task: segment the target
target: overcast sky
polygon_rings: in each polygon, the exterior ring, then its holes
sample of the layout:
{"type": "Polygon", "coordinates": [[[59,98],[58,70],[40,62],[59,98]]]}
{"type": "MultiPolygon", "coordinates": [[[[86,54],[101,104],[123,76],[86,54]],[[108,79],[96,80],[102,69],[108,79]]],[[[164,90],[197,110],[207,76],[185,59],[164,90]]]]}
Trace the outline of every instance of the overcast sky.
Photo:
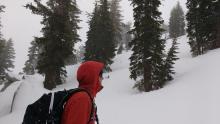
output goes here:
{"type": "MultiPolygon", "coordinates": [[[[14,73],[15,72],[20,72],[24,66],[24,63],[27,59],[28,48],[30,47],[30,43],[33,39],[34,36],[39,36],[41,35],[40,31],[42,27],[40,24],[41,17],[36,15],[31,14],[31,11],[24,8],[23,5],[34,0],[1,0],[1,5],[5,5],[6,7],[5,11],[6,12],[1,15],[1,21],[3,26],[2,31],[4,38],[9,39],[7,38],[12,38],[14,42],[14,46],[16,54],[15,65],[14,73]]],[[[82,20],[79,25],[80,25],[81,29],[79,31],[80,37],[82,40],[82,44],[81,42],[82,45],[85,40],[86,42],[86,33],[88,30],[88,26],[87,21],[88,19],[86,15],[87,12],[91,13],[93,9],[95,0],[77,0],[77,5],[78,3],[79,8],[82,12],[80,16],[81,20],[82,20]]],[[[122,8],[121,9],[123,17],[123,22],[133,22],[133,14],[132,7],[129,0],[122,0],[120,4],[122,8]]],[[[162,13],[162,18],[164,19],[165,23],[168,23],[170,12],[173,7],[177,2],[178,0],[162,0],[162,4],[159,9],[162,13]]],[[[181,5],[183,7],[184,11],[186,11],[186,7],[185,6],[186,0],[179,0],[181,5]]],[[[44,1],[46,0],[41,0],[44,1]]]]}

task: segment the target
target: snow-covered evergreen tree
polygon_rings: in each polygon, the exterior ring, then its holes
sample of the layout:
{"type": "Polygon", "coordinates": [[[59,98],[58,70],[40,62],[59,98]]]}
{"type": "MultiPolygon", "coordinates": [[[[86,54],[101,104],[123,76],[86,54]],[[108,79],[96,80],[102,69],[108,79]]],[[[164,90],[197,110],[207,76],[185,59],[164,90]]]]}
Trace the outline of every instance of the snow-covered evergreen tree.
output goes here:
{"type": "Polygon", "coordinates": [[[164,65],[164,70],[165,68],[164,73],[166,75],[164,79],[166,80],[164,81],[169,81],[173,80],[173,74],[175,74],[174,67],[172,66],[176,63],[173,63],[180,58],[177,57],[177,52],[178,54],[177,49],[178,49],[177,44],[178,46],[177,40],[176,38],[173,38],[172,47],[171,45],[170,51],[169,49],[164,65]]]}
{"type": "Polygon", "coordinates": [[[65,64],[65,60],[74,54],[73,52],[74,50],[74,44],[80,41],[77,31],[79,28],[78,24],[79,20],[79,16],[78,15],[80,12],[76,4],[76,0],[48,0],[45,5],[40,2],[42,1],[34,0],[35,6],[31,3],[27,4],[26,8],[30,9],[34,14],[40,15],[44,18],[41,22],[44,26],[42,29],[43,36],[38,38],[37,39],[38,42],[41,49],[39,55],[37,66],[38,72],[45,75],[44,86],[44,87],[48,89],[52,89],[56,87],[57,84],[61,84],[63,82],[61,78],[66,76],[65,64]]]}
{"type": "Polygon", "coordinates": [[[220,23],[219,19],[220,17],[219,10],[220,6],[219,8],[220,3],[219,0],[212,0],[206,1],[208,0],[194,1],[188,0],[187,3],[187,8],[189,9],[187,13],[187,22],[188,20],[187,26],[187,30],[189,39],[189,43],[191,48],[192,55],[195,56],[203,54],[207,52],[208,50],[218,48],[220,47],[220,41],[218,37],[219,37],[220,28],[219,27],[220,23]]]}
{"type": "Polygon", "coordinates": [[[114,31],[112,32],[116,33],[114,35],[114,39],[116,46],[120,46],[121,43],[120,43],[122,39],[122,35],[121,37],[122,33],[121,35],[122,30],[121,27],[122,29],[122,24],[121,20],[122,22],[122,17],[120,8],[121,8],[119,4],[120,4],[121,0],[111,0],[110,5],[110,15],[113,23],[114,31]]]}
{"type": "MultiPolygon", "coordinates": [[[[5,40],[2,36],[1,30],[2,26],[1,23],[1,19],[0,22],[0,79],[3,79],[5,74],[5,69],[3,65],[4,61],[3,53],[4,51],[5,43],[6,41],[5,40]]],[[[5,6],[1,5],[0,5],[0,14],[5,11],[2,10],[6,7],[5,6]]]]}
{"type": "MultiPolygon", "coordinates": [[[[1,30],[0,33],[0,78],[1,78],[0,80],[4,79],[8,77],[7,72],[12,70],[9,70],[13,68],[14,68],[14,64],[13,64],[15,57],[15,51],[13,46],[13,42],[12,39],[9,39],[8,41],[3,38],[2,35],[1,30]]],[[[0,5],[0,13],[5,12],[2,10],[6,7],[2,5],[0,5]]],[[[1,20],[0,22],[0,30],[2,26],[1,24],[1,20]]]]}
{"type": "Polygon", "coordinates": [[[185,34],[185,18],[184,13],[182,7],[181,8],[179,1],[177,4],[171,11],[169,22],[169,30],[170,38],[178,37],[181,36],[185,34]]]}
{"type": "Polygon", "coordinates": [[[162,13],[158,11],[158,8],[161,3],[159,0],[142,0],[144,1],[136,0],[132,0],[132,4],[134,8],[133,10],[134,12],[134,28],[132,31],[134,38],[130,44],[131,48],[133,52],[131,57],[130,58],[130,70],[131,74],[130,77],[135,80],[137,81],[134,87],[137,87],[140,91],[144,91],[147,92],[160,87],[164,77],[161,76],[163,76],[161,72],[162,72],[164,60],[163,59],[164,54],[163,53],[164,47],[165,47],[163,38],[161,40],[161,35],[163,30],[161,26],[163,22],[160,16],[161,14],[162,13]]]}
{"type": "Polygon", "coordinates": [[[89,22],[89,30],[87,33],[87,39],[85,47],[85,56],[84,60],[86,61],[89,60],[93,60],[103,62],[106,66],[106,71],[111,71],[110,65],[113,63],[113,59],[115,55],[116,47],[114,40],[115,34],[113,27],[113,22],[111,18],[109,8],[108,1],[106,0],[100,0],[100,4],[98,4],[96,3],[94,11],[89,22]]]}
{"type": "Polygon", "coordinates": [[[27,75],[31,75],[35,74],[37,64],[38,60],[39,52],[39,47],[36,41],[36,39],[31,42],[31,46],[29,48],[28,55],[28,59],[25,63],[25,67],[23,69],[24,73],[29,74],[27,75]]]}

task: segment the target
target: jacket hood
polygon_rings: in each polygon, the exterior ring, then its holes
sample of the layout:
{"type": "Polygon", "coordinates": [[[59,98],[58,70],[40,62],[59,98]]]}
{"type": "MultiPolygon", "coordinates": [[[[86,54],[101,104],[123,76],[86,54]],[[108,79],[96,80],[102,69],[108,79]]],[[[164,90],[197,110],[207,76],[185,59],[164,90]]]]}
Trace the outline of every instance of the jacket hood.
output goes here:
{"type": "Polygon", "coordinates": [[[101,84],[101,82],[99,80],[99,75],[103,68],[104,68],[104,64],[99,62],[93,61],[89,61],[82,63],[78,69],[77,74],[77,79],[79,83],[79,88],[82,88],[86,89],[89,93],[90,91],[91,96],[94,98],[96,95],[103,87],[101,84]]]}

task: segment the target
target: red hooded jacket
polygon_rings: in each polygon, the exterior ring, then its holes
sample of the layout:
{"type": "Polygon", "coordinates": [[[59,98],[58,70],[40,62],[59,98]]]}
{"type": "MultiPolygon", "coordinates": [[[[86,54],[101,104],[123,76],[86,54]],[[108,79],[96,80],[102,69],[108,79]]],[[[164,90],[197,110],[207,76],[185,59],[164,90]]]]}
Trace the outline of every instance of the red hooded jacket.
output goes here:
{"type": "MultiPolygon", "coordinates": [[[[62,117],[62,124],[87,124],[89,121],[92,108],[92,104],[90,96],[85,92],[79,92],[77,93],[72,95],[65,105],[62,117]]],[[[101,82],[99,80],[99,75],[102,70],[104,66],[104,64],[98,62],[92,61],[88,61],[83,63],[82,63],[77,72],[77,79],[79,83],[79,88],[82,88],[88,91],[93,99],[96,95],[102,88],[101,82]]],[[[94,121],[90,121],[90,123],[88,124],[94,124],[94,121]]],[[[95,116],[94,114],[93,117],[95,116]]]]}

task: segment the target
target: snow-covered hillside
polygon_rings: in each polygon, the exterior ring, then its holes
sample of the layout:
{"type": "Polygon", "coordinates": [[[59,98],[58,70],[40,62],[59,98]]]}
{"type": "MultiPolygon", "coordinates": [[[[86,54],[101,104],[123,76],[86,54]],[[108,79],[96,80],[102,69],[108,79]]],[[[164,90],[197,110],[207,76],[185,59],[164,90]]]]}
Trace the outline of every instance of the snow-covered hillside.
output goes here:
{"type": "MultiPolygon", "coordinates": [[[[219,84],[220,80],[219,76],[220,72],[220,49],[211,51],[204,55],[192,58],[189,51],[189,47],[187,43],[188,39],[184,36],[178,39],[179,47],[179,52],[178,57],[180,58],[175,65],[176,74],[173,81],[172,81],[162,89],[147,93],[140,93],[132,88],[135,82],[129,78],[129,57],[132,52],[125,52],[114,59],[115,61],[112,66],[113,72],[109,73],[110,78],[103,81],[104,88],[102,92],[98,94],[96,101],[98,108],[98,113],[101,124],[220,124],[220,118],[218,117],[220,114],[220,95],[219,84]]],[[[50,92],[44,89],[42,85],[43,77],[37,75],[32,76],[27,76],[25,80],[20,81],[15,84],[10,86],[6,91],[0,94],[0,124],[19,124],[21,123],[26,106],[38,98],[45,92],[50,92]],[[14,91],[19,84],[19,86],[12,109],[12,113],[9,114],[10,108],[10,102],[14,91]]],[[[64,88],[69,89],[77,86],[77,82],[75,76],[78,65],[67,67],[68,75],[67,83],[55,89],[54,91],[60,90],[64,88]]],[[[167,50],[171,44],[171,40],[167,40],[167,50]]]]}

